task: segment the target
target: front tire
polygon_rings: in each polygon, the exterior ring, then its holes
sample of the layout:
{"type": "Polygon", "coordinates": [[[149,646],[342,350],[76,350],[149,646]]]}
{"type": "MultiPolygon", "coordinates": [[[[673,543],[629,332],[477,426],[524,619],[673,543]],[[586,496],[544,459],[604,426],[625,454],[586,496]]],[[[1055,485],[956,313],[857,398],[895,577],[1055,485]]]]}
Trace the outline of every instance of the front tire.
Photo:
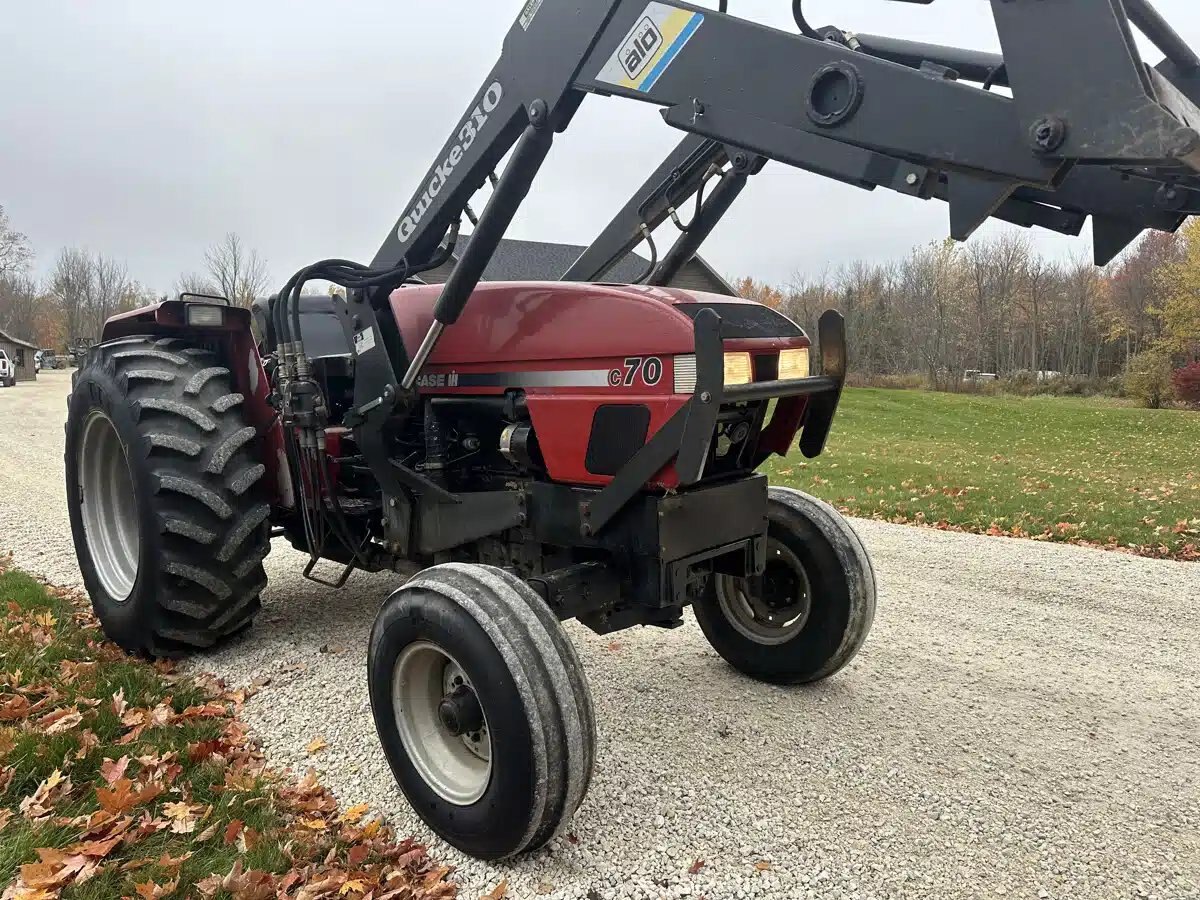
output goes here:
{"type": "Polygon", "coordinates": [[[389,598],[375,619],[368,652],[370,700],[379,738],[396,780],[417,814],[444,840],[466,853],[484,859],[499,859],[544,847],[570,821],[588,789],[594,761],[595,719],[581,664],[555,617],[532,589],[509,573],[486,566],[454,563],[434,567],[419,574],[389,598]]]}
{"type": "Polygon", "coordinates": [[[92,349],[74,379],[67,424],[65,462],[69,513],[76,552],[84,583],[105,634],[124,649],[157,657],[174,656],[209,646],[249,625],[260,607],[259,597],[267,582],[262,562],[269,551],[269,508],[257,488],[266,468],[251,455],[257,432],[242,415],[243,396],[231,390],[230,374],[213,353],[171,338],[135,337],[112,341],[92,349]]]}
{"type": "Polygon", "coordinates": [[[865,546],[844,517],[824,502],[794,489],[771,487],[768,501],[767,568],[760,580],[715,575],[704,596],[693,605],[697,621],[712,646],[730,665],[747,675],[769,683],[792,684],[815,682],[832,676],[854,658],[868,636],[875,614],[876,586],[873,570],[865,546]]]}

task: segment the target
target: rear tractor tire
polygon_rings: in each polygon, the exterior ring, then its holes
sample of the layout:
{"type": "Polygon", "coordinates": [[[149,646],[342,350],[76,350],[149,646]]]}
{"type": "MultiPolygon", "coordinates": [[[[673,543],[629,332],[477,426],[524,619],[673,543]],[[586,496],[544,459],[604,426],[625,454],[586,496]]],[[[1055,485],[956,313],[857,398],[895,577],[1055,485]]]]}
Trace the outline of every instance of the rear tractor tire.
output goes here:
{"type": "Polygon", "coordinates": [[[563,829],[581,803],[589,785],[594,759],[595,718],[582,666],[555,616],[530,587],[507,572],[482,565],[452,563],[431,568],[416,576],[387,600],[375,620],[368,650],[369,695],[377,731],[394,776],[415,811],[441,838],[464,852],[482,859],[499,859],[541,848],[563,829]]]}
{"type": "Polygon", "coordinates": [[[868,636],[875,614],[876,586],[873,570],[865,546],[844,517],[824,502],[794,489],[771,487],[768,502],[767,567],[761,578],[751,580],[716,575],[704,596],[693,605],[699,625],[714,649],[733,667],[754,678],[775,684],[797,684],[815,682],[832,676],[852,660],[868,636]]]}
{"type": "Polygon", "coordinates": [[[230,373],[213,353],[172,338],[130,337],[93,347],[74,378],[67,423],[65,460],[69,514],[79,566],[94,609],[107,636],[128,651],[166,658],[209,647],[252,624],[267,580],[262,563],[269,551],[269,506],[259,494],[265,469],[252,454],[257,433],[242,413],[243,395],[232,391],[230,373]]]}

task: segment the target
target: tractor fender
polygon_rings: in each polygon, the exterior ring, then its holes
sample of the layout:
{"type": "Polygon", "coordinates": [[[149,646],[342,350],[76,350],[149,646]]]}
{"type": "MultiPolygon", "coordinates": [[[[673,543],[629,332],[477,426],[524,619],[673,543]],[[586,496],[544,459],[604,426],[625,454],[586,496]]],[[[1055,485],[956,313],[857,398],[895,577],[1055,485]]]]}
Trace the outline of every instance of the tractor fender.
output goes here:
{"type": "Polygon", "coordinates": [[[244,408],[248,421],[258,432],[262,454],[261,462],[267,469],[267,482],[275,505],[290,507],[295,502],[286,460],[283,433],[276,411],[269,403],[271,388],[253,331],[251,311],[242,307],[225,306],[222,325],[194,327],[187,324],[185,302],[178,300],[163,300],[140,308],[117,314],[106,321],[102,331],[102,343],[125,337],[146,335],[167,338],[177,338],[217,350],[229,371],[236,389],[244,398],[244,408]]]}

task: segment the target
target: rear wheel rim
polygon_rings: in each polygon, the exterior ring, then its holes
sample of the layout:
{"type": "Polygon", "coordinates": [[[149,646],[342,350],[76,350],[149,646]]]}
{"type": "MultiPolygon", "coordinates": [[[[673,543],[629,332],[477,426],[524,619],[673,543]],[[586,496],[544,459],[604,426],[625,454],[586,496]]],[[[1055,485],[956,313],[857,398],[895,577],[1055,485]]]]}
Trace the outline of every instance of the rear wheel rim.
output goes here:
{"type": "Polygon", "coordinates": [[[765,645],[779,645],[792,640],[803,631],[809,620],[812,604],[812,588],[804,565],[791,549],[776,539],[768,537],[765,572],[758,582],[727,576],[718,576],[716,584],[717,600],[724,617],[735,630],[753,642],[765,645]],[[751,585],[757,583],[761,588],[761,596],[752,592],[751,585]]]}
{"type": "Polygon", "coordinates": [[[103,411],[93,410],[85,420],[79,454],[79,465],[82,518],[88,551],[95,571],[105,592],[118,603],[125,603],[132,593],[139,569],[140,553],[140,538],[133,482],[126,451],[112,422],[103,411]]]}
{"type": "Polygon", "coordinates": [[[437,645],[427,642],[417,642],[405,648],[396,661],[392,682],[392,706],[398,733],[407,755],[425,783],[444,800],[458,806],[468,806],[478,801],[486,791],[491,779],[492,767],[492,748],[485,712],[482,726],[478,731],[459,735],[447,728],[439,715],[439,704],[459,688],[474,689],[464,670],[453,657],[437,645]]]}

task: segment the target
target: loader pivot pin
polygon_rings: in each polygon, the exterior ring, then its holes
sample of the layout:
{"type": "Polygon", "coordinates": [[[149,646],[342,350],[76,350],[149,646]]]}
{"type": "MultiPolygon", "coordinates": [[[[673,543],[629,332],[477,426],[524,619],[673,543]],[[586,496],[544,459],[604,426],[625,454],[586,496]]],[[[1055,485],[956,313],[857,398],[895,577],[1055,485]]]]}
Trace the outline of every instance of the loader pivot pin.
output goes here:
{"type": "Polygon", "coordinates": [[[1031,140],[1036,151],[1043,153],[1052,153],[1056,151],[1065,143],[1067,135],[1067,123],[1059,117],[1049,116],[1037,121],[1031,129],[1031,140]]]}
{"type": "Polygon", "coordinates": [[[836,62],[824,66],[817,71],[810,86],[808,102],[808,115],[813,122],[822,127],[831,128],[842,124],[854,116],[863,101],[865,86],[859,71],[853,66],[843,62],[836,62]]]}

